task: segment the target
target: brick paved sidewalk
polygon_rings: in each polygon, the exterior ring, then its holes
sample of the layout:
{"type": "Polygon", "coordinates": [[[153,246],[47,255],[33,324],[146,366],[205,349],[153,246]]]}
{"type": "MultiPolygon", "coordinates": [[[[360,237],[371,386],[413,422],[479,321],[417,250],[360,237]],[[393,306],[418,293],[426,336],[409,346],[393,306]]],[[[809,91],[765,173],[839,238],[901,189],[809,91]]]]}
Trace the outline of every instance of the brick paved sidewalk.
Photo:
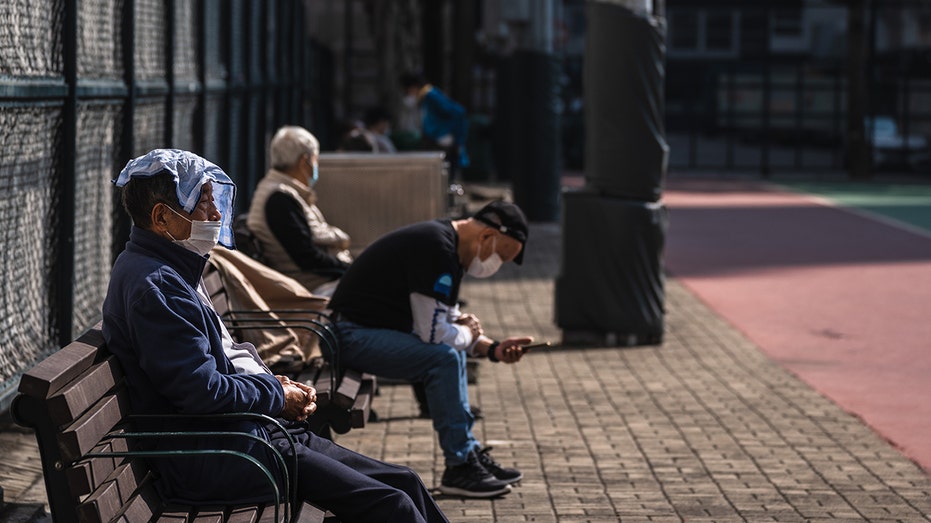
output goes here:
{"type": "MultiPolygon", "coordinates": [[[[516,366],[483,362],[472,395],[487,417],[476,424],[476,434],[503,464],[520,466],[526,477],[510,495],[491,501],[439,497],[439,503],[452,522],[773,521],[931,521],[931,478],[860,422],[780,368],[675,281],[667,281],[667,335],[663,347],[561,349],[532,353],[516,366]]],[[[478,315],[491,335],[526,334],[558,342],[559,334],[552,321],[553,281],[559,260],[559,232],[556,226],[534,226],[524,268],[509,264],[491,280],[469,280],[463,291],[469,310],[478,315]]],[[[374,405],[383,420],[338,438],[339,443],[370,455],[414,467],[430,487],[438,484],[443,462],[429,421],[416,418],[417,409],[409,386],[384,386],[374,405]]],[[[35,488],[36,473],[15,465],[27,465],[36,452],[27,434],[0,433],[0,481],[8,501],[43,501],[41,483],[35,488]]]]}
{"type": "MultiPolygon", "coordinates": [[[[532,353],[515,366],[483,362],[472,395],[487,417],[476,425],[476,436],[493,448],[497,460],[521,468],[526,478],[510,495],[490,502],[439,497],[441,506],[453,522],[767,521],[931,521],[931,479],[868,428],[773,363],[675,281],[667,281],[667,335],[663,347],[565,349],[532,353]]],[[[530,333],[538,338],[560,339],[552,321],[553,283],[559,257],[559,230],[552,226],[534,226],[524,267],[509,265],[491,280],[468,280],[463,291],[469,310],[482,318],[487,331],[496,336],[530,333]]],[[[413,466],[428,485],[437,486],[444,467],[429,421],[414,418],[417,411],[409,386],[384,387],[374,406],[385,420],[339,438],[340,443],[380,458],[413,466]]]]}

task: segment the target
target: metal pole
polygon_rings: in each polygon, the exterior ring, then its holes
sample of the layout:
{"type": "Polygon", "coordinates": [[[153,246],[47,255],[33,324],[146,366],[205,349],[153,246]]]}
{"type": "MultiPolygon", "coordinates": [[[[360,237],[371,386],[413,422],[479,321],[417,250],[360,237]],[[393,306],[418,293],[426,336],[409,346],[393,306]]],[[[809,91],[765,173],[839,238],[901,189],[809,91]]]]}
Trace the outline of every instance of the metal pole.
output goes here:
{"type": "Polygon", "coordinates": [[[795,102],[795,116],[794,120],[795,128],[795,140],[794,165],[797,170],[800,170],[802,166],[802,147],[805,141],[802,137],[803,132],[803,114],[802,107],[804,103],[804,73],[801,62],[796,65],[795,102]]]}
{"type": "Polygon", "coordinates": [[[67,95],[64,101],[63,114],[62,145],[64,162],[61,166],[61,178],[57,185],[60,216],[57,253],[57,279],[58,299],[57,308],[59,335],[58,344],[62,346],[68,343],[73,337],[74,278],[74,245],[76,168],[75,164],[77,141],[77,0],[66,0],[64,9],[63,30],[63,71],[67,89],[67,95]]]}
{"type": "Polygon", "coordinates": [[[856,179],[863,179],[871,177],[871,167],[872,153],[869,140],[866,135],[865,117],[867,113],[868,82],[864,76],[864,68],[867,74],[872,74],[867,65],[865,43],[865,0],[850,0],[848,8],[848,35],[847,76],[848,82],[846,155],[849,177],[856,179]]]}
{"type": "Polygon", "coordinates": [[[533,3],[537,10],[533,15],[533,32],[534,38],[533,47],[539,51],[546,53],[553,53],[553,34],[554,8],[552,0],[541,0],[533,3]]]}
{"type": "Polygon", "coordinates": [[[171,0],[166,3],[166,30],[164,50],[166,58],[166,79],[168,87],[165,109],[166,113],[165,117],[164,142],[167,146],[173,146],[174,137],[174,112],[176,100],[175,77],[175,59],[174,46],[176,27],[176,7],[177,0],[171,0]]]}
{"type": "MultiPolygon", "coordinates": [[[[772,56],[770,50],[770,41],[764,42],[763,57],[764,64],[763,79],[762,118],[762,129],[761,158],[760,163],[761,175],[767,179],[770,175],[770,164],[771,114],[772,82],[772,56]]],[[[764,20],[771,20],[772,13],[767,10],[764,10],[765,15],[764,20]]],[[[766,30],[768,35],[770,29],[769,24],[767,24],[766,30]]]]}
{"type": "Polygon", "coordinates": [[[200,90],[198,94],[198,102],[193,124],[193,138],[195,149],[199,151],[201,155],[207,155],[206,146],[207,142],[205,121],[206,117],[207,93],[206,36],[208,31],[206,1],[196,3],[195,7],[198,26],[196,48],[197,74],[200,85],[200,90]]]}
{"type": "MultiPolygon", "coordinates": [[[[128,161],[133,155],[135,147],[134,134],[134,117],[138,88],[135,81],[135,55],[134,51],[135,39],[135,0],[127,0],[124,6],[122,25],[124,29],[122,41],[124,68],[124,81],[127,90],[124,104],[121,143],[119,154],[121,160],[118,164],[128,161]]],[[[123,212],[115,211],[113,237],[113,250],[112,261],[115,261],[116,256],[121,252],[125,243],[128,239],[131,225],[129,217],[123,212]]],[[[114,194],[114,204],[116,209],[120,208],[119,196],[114,194]]]]}
{"type": "Polygon", "coordinates": [[[344,34],[343,57],[343,119],[350,117],[352,106],[352,66],[353,14],[354,0],[346,0],[342,3],[344,10],[344,34]]]}

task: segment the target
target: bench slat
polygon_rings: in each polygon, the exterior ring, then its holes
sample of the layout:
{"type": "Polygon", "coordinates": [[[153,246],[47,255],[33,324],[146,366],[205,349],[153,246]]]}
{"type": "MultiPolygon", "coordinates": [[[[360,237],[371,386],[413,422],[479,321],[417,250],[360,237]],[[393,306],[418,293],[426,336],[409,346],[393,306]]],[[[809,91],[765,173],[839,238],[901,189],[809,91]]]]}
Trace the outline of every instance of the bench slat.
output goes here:
{"type": "Polygon", "coordinates": [[[355,400],[350,412],[351,428],[360,428],[364,427],[371,409],[371,401],[374,390],[374,384],[373,380],[369,379],[363,381],[358,395],[355,400]]]}
{"type": "Polygon", "coordinates": [[[317,404],[319,409],[326,406],[332,401],[331,380],[331,368],[327,365],[320,369],[317,374],[315,380],[311,381],[303,382],[314,387],[317,394],[317,404]]]}
{"type": "MultiPolygon", "coordinates": [[[[265,506],[264,506],[258,523],[276,523],[275,518],[275,504],[270,504],[265,506]]],[[[283,517],[285,510],[284,505],[279,506],[279,516],[283,517]]]]}
{"type": "MultiPolygon", "coordinates": [[[[66,471],[67,480],[72,493],[76,499],[90,493],[105,481],[117,466],[122,463],[123,458],[90,458],[78,462],[66,471]]],[[[91,452],[124,452],[128,450],[127,440],[121,438],[117,438],[103,442],[94,447],[91,452]]]]}
{"type": "Polygon", "coordinates": [[[301,509],[298,520],[298,523],[323,523],[327,513],[326,511],[319,507],[305,502],[300,508],[301,509]]]}
{"type": "Polygon", "coordinates": [[[107,522],[119,514],[132,495],[136,492],[146,475],[145,467],[141,460],[135,460],[119,466],[107,479],[104,483],[92,492],[85,501],[78,506],[78,513],[81,521],[93,522],[100,521],[107,522]]]}
{"type": "Polygon", "coordinates": [[[261,507],[253,505],[251,506],[237,507],[230,510],[229,518],[227,519],[227,523],[257,523],[261,511],[261,507]]]}
{"type": "Polygon", "coordinates": [[[336,392],[333,396],[332,400],[337,406],[347,409],[351,408],[357,396],[362,385],[362,373],[352,369],[346,369],[340,381],[336,392]]]}
{"type": "Polygon", "coordinates": [[[46,358],[22,376],[18,390],[22,393],[36,398],[45,399],[59,390],[92,365],[96,357],[98,350],[103,344],[102,333],[99,340],[91,340],[91,344],[79,340],[72,342],[46,358]]]}
{"type": "Polygon", "coordinates": [[[198,510],[191,523],[223,523],[224,517],[224,513],[222,508],[215,508],[203,507],[198,510]]]}
{"type": "Polygon", "coordinates": [[[365,422],[368,417],[369,413],[372,409],[372,381],[367,381],[362,383],[362,388],[359,392],[359,396],[356,397],[356,401],[352,405],[352,410],[349,412],[352,428],[359,429],[365,426],[365,422]]]}
{"type": "Polygon", "coordinates": [[[204,286],[212,302],[217,313],[222,317],[230,310],[228,299],[225,290],[220,273],[211,264],[207,264],[203,277],[204,286]]]}
{"type": "Polygon", "coordinates": [[[95,403],[114,386],[123,375],[113,355],[102,362],[94,365],[89,368],[48,399],[48,407],[51,420],[58,425],[63,425],[72,421],[78,417],[89,407],[95,403]]]}
{"type": "Polygon", "coordinates": [[[165,506],[155,521],[159,523],[186,523],[190,518],[190,507],[184,506],[177,506],[171,505],[169,506],[165,506]]]}
{"type": "Polygon", "coordinates": [[[149,483],[140,490],[130,501],[124,513],[119,516],[115,521],[117,523],[131,523],[148,522],[152,520],[155,513],[157,513],[160,502],[158,495],[153,487],[149,483]]]}
{"type": "Polygon", "coordinates": [[[58,444],[63,457],[70,462],[78,459],[96,445],[128,412],[128,402],[123,391],[113,394],[108,394],[86,412],[77,420],[63,430],[58,436],[58,444]]]}

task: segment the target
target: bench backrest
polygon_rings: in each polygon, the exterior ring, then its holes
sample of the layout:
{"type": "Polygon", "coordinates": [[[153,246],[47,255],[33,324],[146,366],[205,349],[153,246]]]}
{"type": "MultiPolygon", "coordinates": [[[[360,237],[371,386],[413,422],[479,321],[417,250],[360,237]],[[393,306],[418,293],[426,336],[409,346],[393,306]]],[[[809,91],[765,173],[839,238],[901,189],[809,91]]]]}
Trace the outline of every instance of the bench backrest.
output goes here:
{"type": "Polygon", "coordinates": [[[407,152],[395,154],[349,153],[321,153],[319,159],[321,178],[314,188],[318,196],[316,204],[326,218],[327,222],[342,229],[351,236],[351,250],[355,255],[378,238],[398,228],[417,222],[447,216],[449,183],[442,152],[407,152]]]}
{"type": "Polygon", "coordinates": [[[80,337],[39,363],[22,377],[12,412],[18,423],[35,429],[40,452],[50,508],[56,522],[107,521],[132,508],[135,513],[153,494],[145,464],[142,460],[100,459],[81,459],[86,453],[127,450],[126,440],[104,438],[123,420],[128,411],[128,402],[122,380],[122,370],[115,357],[107,352],[99,324],[80,337]],[[131,494],[141,499],[132,501],[131,494]]]}
{"type": "Polygon", "coordinates": [[[232,226],[236,248],[257,261],[264,263],[264,251],[261,243],[247,225],[248,214],[244,213],[236,216],[233,221],[232,226]]]}

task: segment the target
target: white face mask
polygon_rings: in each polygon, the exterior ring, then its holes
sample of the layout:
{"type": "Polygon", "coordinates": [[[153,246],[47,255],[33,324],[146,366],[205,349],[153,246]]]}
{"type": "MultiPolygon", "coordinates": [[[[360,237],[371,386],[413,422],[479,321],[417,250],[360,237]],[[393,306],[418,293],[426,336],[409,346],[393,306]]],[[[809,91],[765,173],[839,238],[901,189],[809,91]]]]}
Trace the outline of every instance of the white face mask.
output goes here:
{"type": "Polygon", "coordinates": [[[484,262],[480,258],[480,252],[475,254],[466,272],[470,275],[477,278],[486,278],[491,276],[497,272],[503,264],[503,260],[496,251],[496,237],[493,237],[493,242],[492,253],[484,262]]]}
{"type": "Polygon", "coordinates": [[[202,256],[208,254],[211,249],[217,245],[221,230],[221,221],[211,221],[191,220],[185,217],[170,207],[167,207],[173,212],[183,219],[191,223],[191,233],[189,238],[184,240],[176,240],[168,233],[174,243],[202,256]]]}
{"type": "Polygon", "coordinates": [[[405,107],[411,109],[416,108],[418,100],[416,95],[407,95],[403,97],[402,103],[405,107]]]}

